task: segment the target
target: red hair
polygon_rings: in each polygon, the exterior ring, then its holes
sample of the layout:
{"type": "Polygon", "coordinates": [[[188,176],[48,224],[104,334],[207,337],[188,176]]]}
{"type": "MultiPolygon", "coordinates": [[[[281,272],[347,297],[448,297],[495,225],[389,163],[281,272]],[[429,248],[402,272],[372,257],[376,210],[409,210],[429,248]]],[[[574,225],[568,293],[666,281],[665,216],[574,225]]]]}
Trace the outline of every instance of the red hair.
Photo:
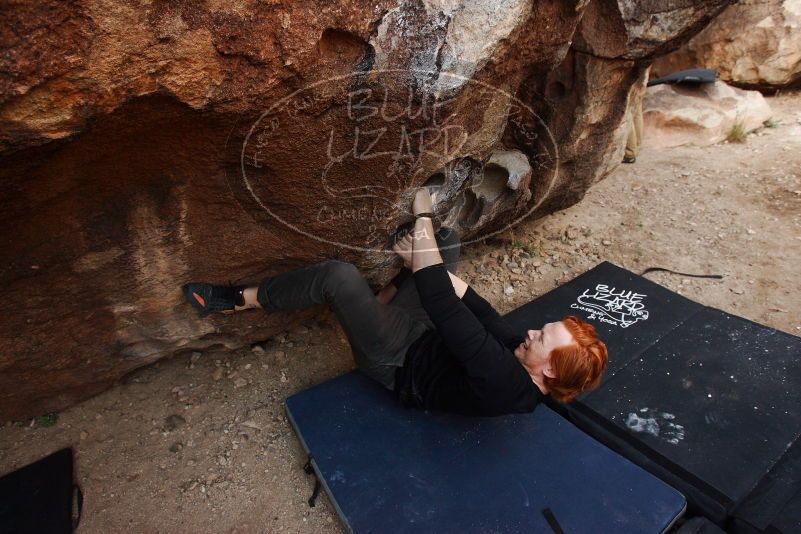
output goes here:
{"type": "Polygon", "coordinates": [[[556,377],[552,378],[545,376],[544,382],[552,397],[559,402],[571,402],[578,393],[594,389],[599,385],[602,374],[607,364],[608,354],[606,345],[598,338],[592,325],[574,316],[565,316],[561,321],[574,338],[575,343],[553,349],[550,354],[550,363],[556,377]]]}

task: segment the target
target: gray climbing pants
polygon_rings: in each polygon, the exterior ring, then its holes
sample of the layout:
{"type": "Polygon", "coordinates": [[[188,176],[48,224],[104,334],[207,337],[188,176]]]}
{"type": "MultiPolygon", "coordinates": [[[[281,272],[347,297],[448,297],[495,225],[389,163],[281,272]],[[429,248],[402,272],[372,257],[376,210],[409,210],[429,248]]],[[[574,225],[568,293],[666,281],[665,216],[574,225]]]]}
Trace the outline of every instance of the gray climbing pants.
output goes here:
{"type": "MultiPolygon", "coordinates": [[[[357,365],[360,370],[389,389],[394,390],[396,369],[404,364],[406,353],[411,344],[426,331],[434,328],[422,305],[412,276],[407,276],[388,305],[379,303],[367,282],[353,264],[336,260],[329,260],[296,270],[265,278],[258,286],[257,300],[267,313],[285,310],[299,310],[318,304],[328,304],[336,315],[348,339],[357,365]]],[[[436,238],[444,262],[448,271],[455,272],[461,245],[455,232],[442,227],[437,233],[436,238]]]]}

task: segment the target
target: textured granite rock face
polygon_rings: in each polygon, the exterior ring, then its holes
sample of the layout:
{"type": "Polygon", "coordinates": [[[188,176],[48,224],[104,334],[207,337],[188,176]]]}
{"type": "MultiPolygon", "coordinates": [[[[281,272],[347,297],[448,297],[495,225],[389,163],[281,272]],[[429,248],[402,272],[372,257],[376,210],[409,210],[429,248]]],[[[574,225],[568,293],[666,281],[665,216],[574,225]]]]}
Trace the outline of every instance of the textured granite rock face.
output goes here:
{"type": "Polygon", "coordinates": [[[653,74],[660,76],[679,70],[697,67],[715,68],[720,78],[730,84],[747,89],[773,90],[801,86],[801,0],[747,0],[730,6],[706,28],[678,50],[659,59],[653,66],[653,74]]]}
{"type": "Polygon", "coordinates": [[[679,44],[695,35],[709,23],[711,15],[716,15],[731,2],[709,2],[645,0],[641,1],[612,0],[586,1],[586,11],[576,37],[576,48],[596,57],[614,59],[651,60],[675,49],[679,44]]]}
{"type": "Polygon", "coordinates": [[[436,211],[468,240],[481,238],[524,216],[538,216],[578,201],[590,185],[607,174],[620,161],[628,102],[641,95],[645,67],[655,56],[678,46],[711,19],[727,2],[610,2],[437,0],[320,5],[315,2],[130,2],[87,0],[80,2],[6,2],[0,9],[0,184],[3,293],[0,327],[0,419],[57,410],[100,391],[131,370],[177,352],[221,344],[236,346],[266,338],[311,311],[270,316],[255,312],[198,319],[181,299],[179,287],[189,280],[242,283],[332,257],[355,262],[375,285],[388,279],[397,263],[384,249],[389,235],[411,219],[407,210],[413,188],[425,183],[438,187],[436,211]]]}

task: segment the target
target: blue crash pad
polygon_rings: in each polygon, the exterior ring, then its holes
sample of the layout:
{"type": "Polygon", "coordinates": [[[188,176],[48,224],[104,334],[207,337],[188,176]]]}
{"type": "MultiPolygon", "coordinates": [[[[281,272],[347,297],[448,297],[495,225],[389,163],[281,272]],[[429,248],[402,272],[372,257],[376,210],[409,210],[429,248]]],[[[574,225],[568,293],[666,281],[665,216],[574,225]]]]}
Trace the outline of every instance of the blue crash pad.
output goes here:
{"type": "Polygon", "coordinates": [[[313,468],[347,529],[352,532],[408,533],[483,533],[554,532],[542,512],[549,508],[564,532],[655,533],[666,531],[683,512],[686,500],[679,492],[597,442],[542,404],[533,413],[481,418],[403,409],[390,393],[358,372],[352,372],[290,397],[285,404],[287,414],[306,451],[311,455],[313,468]]]}

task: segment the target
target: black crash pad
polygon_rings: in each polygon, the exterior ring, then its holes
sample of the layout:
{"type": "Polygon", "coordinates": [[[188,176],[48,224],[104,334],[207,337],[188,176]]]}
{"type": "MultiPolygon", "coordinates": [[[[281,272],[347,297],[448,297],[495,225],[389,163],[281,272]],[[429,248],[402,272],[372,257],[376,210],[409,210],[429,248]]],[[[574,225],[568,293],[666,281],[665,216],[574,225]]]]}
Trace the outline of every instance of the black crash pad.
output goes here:
{"type": "Polygon", "coordinates": [[[73,482],[73,449],[65,448],[24,467],[0,477],[0,534],[70,534],[79,522],[82,503],[82,496],[77,486],[73,482]]]}
{"type": "Polygon", "coordinates": [[[603,381],[608,380],[667,333],[675,329],[701,310],[703,306],[632,273],[608,263],[602,264],[506,315],[506,319],[522,332],[531,328],[539,328],[542,324],[560,320],[566,315],[575,315],[592,323],[609,348],[609,361],[603,381]]]}
{"type": "MultiPolygon", "coordinates": [[[[606,262],[506,316],[521,331],[572,313],[594,324],[610,350],[609,366],[601,387],[566,406],[551,404],[590,434],[673,485],[687,496],[692,509],[704,514],[722,525],[731,526],[733,514],[742,521],[767,528],[772,522],[766,510],[786,510],[789,502],[801,495],[801,469],[785,458],[801,434],[801,338],[692,302],[648,280],[606,262]],[[786,466],[771,484],[760,483],[781,464],[786,466]],[[739,512],[734,514],[736,504],[743,502],[739,512]]],[[[790,511],[781,520],[790,523],[801,514],[801,508],[794,517],[790,511]]]]}

